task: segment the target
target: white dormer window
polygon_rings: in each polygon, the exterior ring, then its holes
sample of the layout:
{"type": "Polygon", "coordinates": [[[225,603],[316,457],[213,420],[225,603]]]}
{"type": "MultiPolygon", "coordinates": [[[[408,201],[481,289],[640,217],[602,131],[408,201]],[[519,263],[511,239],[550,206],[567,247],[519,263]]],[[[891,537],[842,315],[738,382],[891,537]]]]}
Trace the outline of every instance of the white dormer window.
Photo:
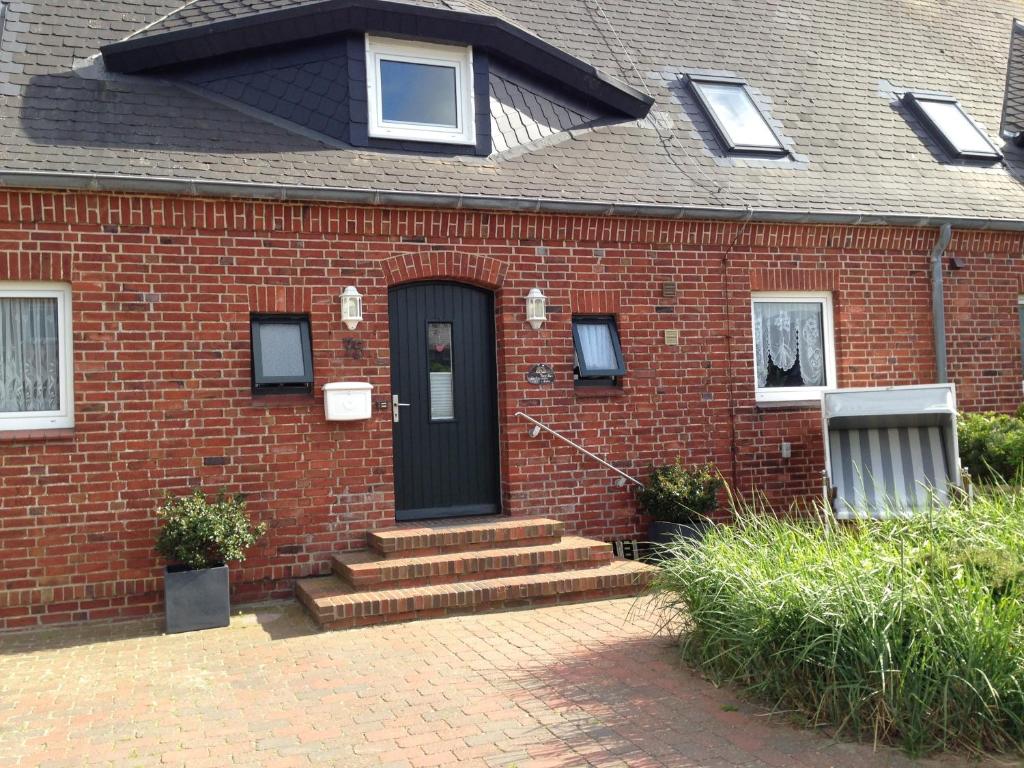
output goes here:
{"type": "Polygon", "coordinates": [[[442,45],[366,36],[367,77],[369,116],[369,136],[377,138],[471,145],[476,143],[473,90],[472,51],[471,47],[442,45]]]}

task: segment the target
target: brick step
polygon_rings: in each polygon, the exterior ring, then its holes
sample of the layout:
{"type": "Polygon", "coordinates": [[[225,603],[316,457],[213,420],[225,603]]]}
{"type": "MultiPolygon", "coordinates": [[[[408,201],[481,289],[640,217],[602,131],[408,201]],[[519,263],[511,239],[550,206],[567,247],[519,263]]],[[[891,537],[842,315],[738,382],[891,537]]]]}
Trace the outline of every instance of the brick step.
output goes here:
{"type": "Polygon", "coordinates": [[[613,558],[612,545],[600,541],[576,537],[563,537],[558,543],[477,550],[408,558],[383,558],[378,552],[367,550],[341,553],[332,559],[333,570],[338,576],[358,589],[384,589],[452,583],[457,581],[476,580],[595,567],[608,563],[613,558]]]}
{"type": "Polygon", "coordinates": [[[508,577],[431,586],[360,592],[336,576],[319,577],[299,580],[296,586],[297,596],[322,629],[340,629],[470,613],[635,595],[645,590],[657,568],[636,561],[615,560],[605,565],[582,570],[508,577]]]}
{"type": "Polygon", "coordinates": [[[439,555],[451,552],[549,544],[559,541],[564,531],[564,524],[559,521],[542,518],[528,518],[516,519],[500,518],[478,519],[469,522],[457,523],[404,525],[371,531],[367,535],[368,546],[386,558],[404,558],[439,555]]]}

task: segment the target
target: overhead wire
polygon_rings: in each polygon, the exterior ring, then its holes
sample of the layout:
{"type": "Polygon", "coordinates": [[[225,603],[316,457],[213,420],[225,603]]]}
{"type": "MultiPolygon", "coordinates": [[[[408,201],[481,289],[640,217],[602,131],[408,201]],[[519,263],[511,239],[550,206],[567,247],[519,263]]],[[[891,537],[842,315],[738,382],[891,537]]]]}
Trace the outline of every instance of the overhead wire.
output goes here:
{"type": "MultiPolygon", "coordinates": [[[[656,115],[648,119],[657,134],[666,153],[678,170],[711,194],[720,205],[726,205],[723,195],[731,186],[727,179],[724,184],[708,175],[698,164],[685,166],[680,158],[673,156],[673,148],[685,154],[685,150],[678,142],[678,138],[670,127],[666,136],[656,115]],[[691,174],[690,170],[695,170],[700,177],[700,181],[691,174]],[[711,186],[710,190],[702,184],[701,179],[711,186]]],[[[632,72],[644,93],[657,104],[655,97],[645,78],[640,72],[635,60],[622,38],[616,26],[606,12],[601,0],[583,0],[592,3],[614,38],[617,45],[625,57],[632,72]]],[[[612,56],[618,59],[618,54],[611,49],[612,56]]],[[[749,203],[741,206],[750,209],[749,203]]]]}
{"type": "MultiPolygon", "coordinates": [[[[730,256],[751,224],[755,210],[749,203],[743,202],[745,214],[737,230],[720,257],[725,317],[725,342],[727,359],[732,359],[733,351],[731,297],[728,275],[730,256]]],[[[605,11],[600,0],[590,0],[607,26],[625,57],[637,81],[647,96],[654,100],[654,95],[641,73],[629,49],[624,43],[615,25],[605,11]]],[[[734,389],[735,379],[731,375],[728,379],[727,403],[730,425],[730,480],[733,487],[737,484],[736,401],[734,389]]],[[[685,150],[678,144],[676,135],[670,129],[667,142],[656,117],[650,121],[662,142],[664,148],[678,169],[692,180],[697,181],[693,176],[689,175],[678,160],[672,156],[672,149],[685,150]]],[[[719,203],[723,203],[722,195],[729,187],[728,179],[724,185],[710,178],[698,165],[692,166],[703,179],[711,183],[715,188],[712,194],[719,203]]],[[[613,58],[618,55],[612,50],[613,58]]]]}

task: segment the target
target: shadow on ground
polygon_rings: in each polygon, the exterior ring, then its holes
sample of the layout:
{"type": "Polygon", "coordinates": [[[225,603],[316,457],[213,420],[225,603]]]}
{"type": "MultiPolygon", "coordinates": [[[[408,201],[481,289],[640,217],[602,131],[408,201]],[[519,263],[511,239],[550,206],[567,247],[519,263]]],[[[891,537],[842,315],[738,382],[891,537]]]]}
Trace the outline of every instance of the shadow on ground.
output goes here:
{"type": "Polygon", "coordinates": [[[20,630],[0,635],[0,656],[57,651],[82,646],[91,646],[107,643],[153,637],[163,634],[163,620],[147,619],[62,626],[42,629],[20,630]]]}
{"type": "Polygon", "coordinates": [[[739,698],[735,690],[716,687],[682,664],[672,636],[664,632],[651,638],[624,639],[518,672],[516,702],[525,709],[549,709],[560,716],[534,729],[522,763],[564,768],[592,765],[620,765],[632,768],[677,768],[684,765],[705,768],[894,768],[963,765],[958,757],[914,761],[896,749],[838,741],[822,732],[796,726],[785,713],[774,714],[739,698]]]}
{"type": "MultiPolygon", "coordinates": [[[[164,636],[164,622],[161,617],[137,620],[87,623],[0,633],[0,657],[21,654],[63,650],[78,647],[164,636]]],[[[296,601],[285,600],[271,602],[241,605],[232,611],[231,626],[223,629],[204,630],[207,633],[226,632],[257,624],[271,640],[284,640],[316,634],[318,630],[296,601]]]]}

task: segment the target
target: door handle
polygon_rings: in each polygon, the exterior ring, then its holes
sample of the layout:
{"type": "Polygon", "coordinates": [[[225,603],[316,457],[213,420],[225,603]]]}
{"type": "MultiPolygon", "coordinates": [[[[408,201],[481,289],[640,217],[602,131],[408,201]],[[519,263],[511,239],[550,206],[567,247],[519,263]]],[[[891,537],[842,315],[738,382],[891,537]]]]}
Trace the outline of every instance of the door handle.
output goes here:
{"type": "Polygon", "coordinates": [[[397,424],[400,420],[400,407],[409,407],[412,404],[399,402],[400,398],[398,394],[392,395],[392,400],[393,422],[397,424]]]}

